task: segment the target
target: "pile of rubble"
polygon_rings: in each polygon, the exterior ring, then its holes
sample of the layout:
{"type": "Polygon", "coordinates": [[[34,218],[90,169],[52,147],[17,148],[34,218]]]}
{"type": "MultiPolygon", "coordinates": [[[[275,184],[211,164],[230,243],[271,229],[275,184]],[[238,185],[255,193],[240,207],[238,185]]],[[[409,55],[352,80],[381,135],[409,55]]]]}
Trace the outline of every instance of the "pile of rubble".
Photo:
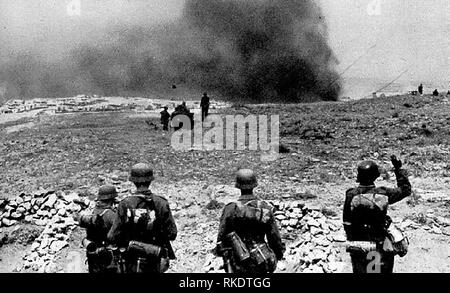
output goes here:
{"type": "MultiPolygon", "coordinates": [[[[332,273],[342,271],[344,264],[341,259],[341,252],[343,245],[346,240],[339,217],[330,218],[326,216],[315,207],[309,207],[303,203],[298,201],[286,201],[275,200],[267,202],[272,204],[274,208],[274,214],[283,239],[291,240],[286,247],[285,258],[278,265],[277,271],[281,272],[285,271],[290,272],[332,273]]],[[[203,269],[206,272],[223,272],[221,259],[209,255],[203,269]]]]}
{"type": "Polygon", "coordinates": [[[10,200],[3,200],[0,204],[1,211],[0,218],[2,225],[8,227],[16,224],[22,221],[40,226],[45,226],[43,231],[33,242],[30,250],[26,252],[23,258],[26,261],[15,270],[18,271],[30,269],[34,271],[43,272],[48,272],[55,271],[55,265],[53,261],[57,253],[65,247],[69,245],[68,240],[72,231],[77,225],[73,218],[73,213],[78,213],[92,206],[93,202],[86,198],[82,198],[75,192],[68,193],[51,191],[40,191],[33,194],[22,194],[14,199],[10,200]]]}
{"type": "MultiPolygon", "coordinates": [[[[346,240],[339,217],[330,218],[324,215],[318,207],[308,206],[301,202],[297,201],[276,201],[269,202],[274,206],[275,210],[274,214],[283,235],[289,239],[294,239],[293,242],[287,245],[285,255],[285,263],[290,264],[290,269],[295,272],[328,273],[339,272],[345,264],[341,261],[340,252],[342,245],[346,240]]],[[[278,269],[285,270],[282,264],[278,269]]]]}

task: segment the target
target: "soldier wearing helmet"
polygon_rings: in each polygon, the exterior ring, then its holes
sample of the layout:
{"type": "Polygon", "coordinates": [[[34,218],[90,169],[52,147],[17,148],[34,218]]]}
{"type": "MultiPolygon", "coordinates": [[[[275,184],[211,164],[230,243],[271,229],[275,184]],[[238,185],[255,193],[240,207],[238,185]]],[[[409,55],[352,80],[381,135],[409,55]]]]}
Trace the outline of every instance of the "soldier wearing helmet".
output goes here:
{"type": "Polygon", "coordinates": [[[97,273],[112,272],[116,268],[109,266],[112,262],[111,254],[107,252],[107,234],[112,226],[116,213],[114,205],[116,201],[117,193],[115,186],[106,185],[99,188],[95,207],[92,214],[88,215],[81,215],[78,219],[81,227],[86,228],[87,237],[82,241],[86,249],[88,265],[90,273],[97,273]]]}
{"type": "Polygon", "coordinates": [[[119,205],[117,214],[112,227],[108,235],[108,239],[118,245],[119,247],[128,249],[125,258],[126,266],[125,271],[135,273],[161,273],[167,271],[169,264],[169,259],[176,259],[170,241],[176,240],[177,232],[177,228],[174,220],[167,200],[151,192],[149,188],[151,183],[154,179],[153,170],[149,165],[141,163],[132,167],[129,180],[134,183],[137,189],[135,193],[122,200],[119,205]]]}
{"type": "Polygon", "coordinates": [[[357,172],[357,177],[358,187],[349,189],[346,193],[343,215],[344,228],[351,248],[346,249],[351,255],[353,270],[354,273],[392,273],[394,264],[395,255],[405,256],[407,245],[405,244],[406,238],[396,229],[387,213],[388,205],[396,203],[411,195],[411,185],[408,179],[406,170],[402,169],[402,162],[394,156],[391,156],[391,161],[393,165],[397,183],[397,188],[378,187],[374,185],[376,180],[380,175],[380,170],[377,164],[371,161],[365,161],[358,165],[357,172]],[[364,244],[365,249],[355,248],[354,243],[364,244]]]}
{"type": "Polygon", "coordinates": [[[169,129],[169,123],[171,115],[170,115],[168,111],[168,107],[166,106],[165,106],[163,111],[160,112],[161,116],[161,117],[160,121],[163,126],[163,130],[168,131],[169,129]]]}
{"type": "Polygon", "coordinates": [[[219,230],[217,242],[216,254],[224,258],[225,270],[229,273],[272,273],[276,268],[277,262],[282,259],[285,248],[282,242],[279,231],[274,218],[273,209],[268,203],[257,198],[253,191],[258,185],[256,176],[252,170],[246,169],[239,169],[236,175],[236,188],[240,189],[241,195],[238,200],[225,206],[220,219],[219,230]]]}
{"type": "Polygon", "coordinates": [[[210,104],[210,99],[207,94],[206,92],[205,92],[202,97],[200,105],[202,114],[202,122],[205,120],[208,115],[210,104]]]}

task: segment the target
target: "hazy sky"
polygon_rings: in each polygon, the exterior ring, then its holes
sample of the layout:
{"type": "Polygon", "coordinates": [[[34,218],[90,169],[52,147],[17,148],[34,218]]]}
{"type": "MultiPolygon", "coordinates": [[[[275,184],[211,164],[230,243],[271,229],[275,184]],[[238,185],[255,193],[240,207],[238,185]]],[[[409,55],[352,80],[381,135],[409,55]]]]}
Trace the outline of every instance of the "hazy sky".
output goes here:
{"type": "MultiPolygon", "coordinates": [[[[340,72],[361,56],[365,56],[345,73],[344,77],[362,77],[388,79],[395,77],[405,70],[409,72],[402,77],[403,80],[446,81],[450,80],[450,0],[318,0],[323,8],[329,27],[330,43],[340,61],[340,72]],[[380,1],[380,10],[375,9],[368,13],[368,5],[375,1],[380,1]]],[[[175,17],[180,13],[184,0],[79,0],[81,4],[81,16],[71,16],[67,15],[66,6],[72,0],[0,0],[0,57],[7,55],[11,49],[37,48],[51,53],[49,57],[54,57],[83,40],[93,42],[100,37],[105,27],[124,22],[129,23],[148,24],[175,17]]]]}
{"type": "Polygon", "coordinates": [[[329,26],[330,42],[341,63],[341,69],[345,68],[362,55],[365,56],[348,70],[345,76],[360,76],[386,78],[394,78],[404,71],[409,70],[401,79],[421,80],[428,81],[437,80],[450,82],[450,0],[379,0],[380,10],[367,8],[375,0],[321,0],[322,4],[329,26]],[[368,49],[374,45],[377,45],[372,49],[368,49]]]}

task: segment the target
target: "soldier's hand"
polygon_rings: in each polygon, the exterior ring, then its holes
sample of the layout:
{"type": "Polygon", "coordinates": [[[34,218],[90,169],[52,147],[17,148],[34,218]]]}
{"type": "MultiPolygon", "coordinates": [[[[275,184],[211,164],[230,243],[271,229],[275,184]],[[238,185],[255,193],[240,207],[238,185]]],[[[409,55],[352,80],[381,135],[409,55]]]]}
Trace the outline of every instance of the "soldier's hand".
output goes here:
{"type": "Polygon", "coordinates": [[[402,164],[401,160],[397,159],[398,158],[394,155],[391,156],[391,161],[393,165],[395,170],[399,170],[402,166],[402,164]]]}

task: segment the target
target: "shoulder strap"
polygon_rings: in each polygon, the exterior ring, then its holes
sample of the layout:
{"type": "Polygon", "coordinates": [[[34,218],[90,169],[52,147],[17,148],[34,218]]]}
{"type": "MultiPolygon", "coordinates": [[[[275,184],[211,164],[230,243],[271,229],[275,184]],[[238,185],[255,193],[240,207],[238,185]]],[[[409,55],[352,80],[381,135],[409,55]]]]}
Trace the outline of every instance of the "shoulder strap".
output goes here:
{"type": "Polygon", "coordinates": [[[110,209],[105,209],[102,213],[98,214],[102,217],[103,217],[105,213],[109,210],[112,210],[110,209]]]}

